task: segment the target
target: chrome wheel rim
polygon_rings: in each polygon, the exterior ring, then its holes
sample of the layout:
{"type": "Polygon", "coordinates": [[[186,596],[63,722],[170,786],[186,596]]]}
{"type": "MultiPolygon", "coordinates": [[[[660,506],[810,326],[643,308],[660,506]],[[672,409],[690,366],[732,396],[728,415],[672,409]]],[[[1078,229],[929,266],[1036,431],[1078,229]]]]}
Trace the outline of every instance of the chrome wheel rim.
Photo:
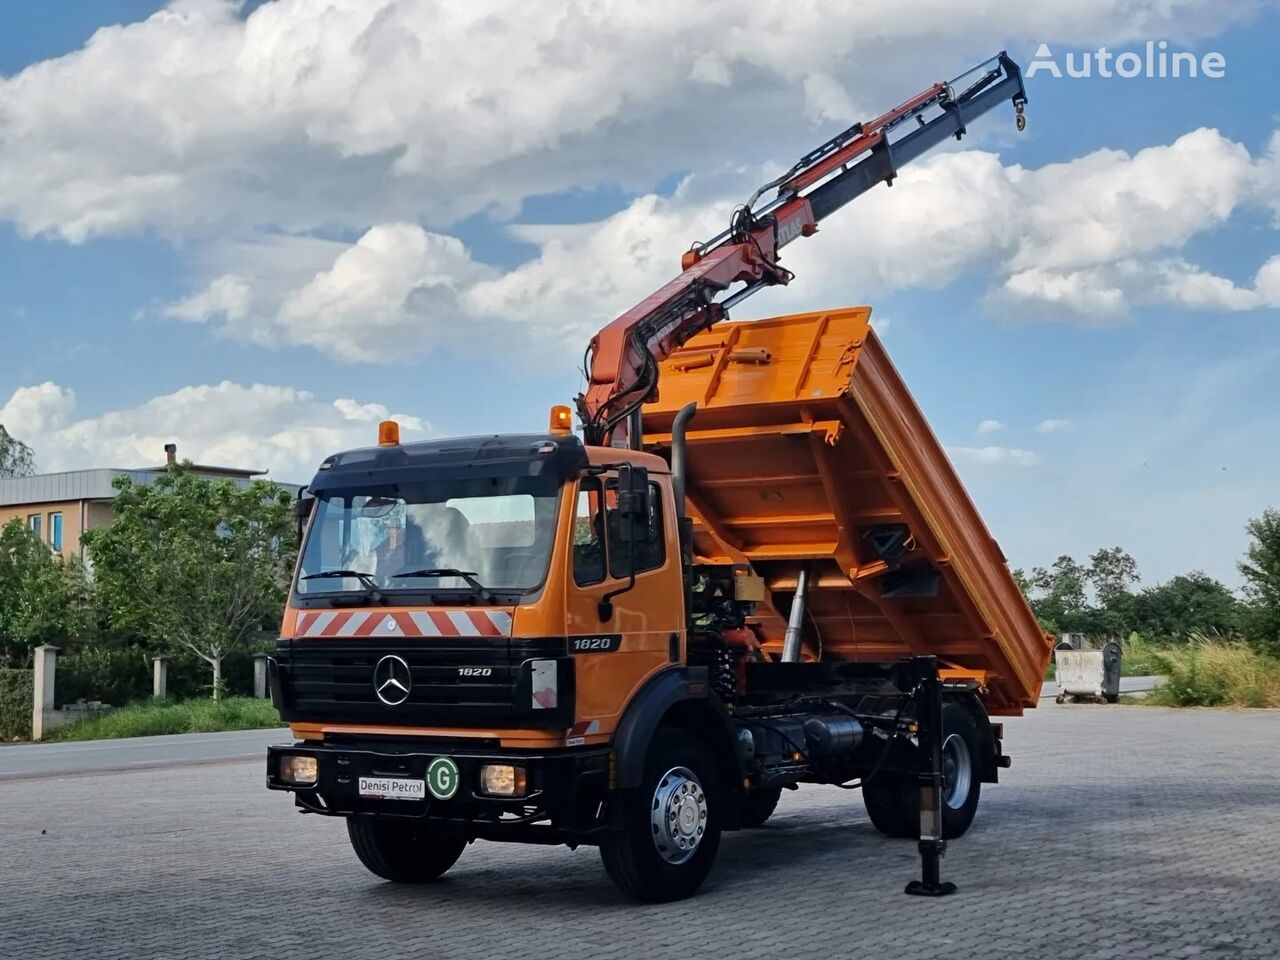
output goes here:
{"type": "Polygon", "coordinates": [[[968,745],[964,738],[957,734],[950,734],[944,741],[942,753],[943,767],[943,801],[949,808],[956,809],[963,807],[968,797],[972,783],[972,763],[968,745]]]}
{"type": "Polygon", "coordinates": [[[651,828],[656,849],[664,860],[673,864],[683,863],[693,856],[704,836],[708,820],[708,809],[705,793],[696,775],[686,767],[676,767],[666,772],[658,781],[651,803],[651,828]]]}

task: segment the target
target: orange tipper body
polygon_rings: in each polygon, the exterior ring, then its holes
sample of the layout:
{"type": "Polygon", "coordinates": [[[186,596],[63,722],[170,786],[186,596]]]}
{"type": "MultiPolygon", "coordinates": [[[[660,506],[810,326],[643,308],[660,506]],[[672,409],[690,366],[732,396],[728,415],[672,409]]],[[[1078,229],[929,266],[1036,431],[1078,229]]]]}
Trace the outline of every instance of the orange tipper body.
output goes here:
{"type": "MultiPolygon", "coordinates": [[[[645,406],[645,438],[653,448],[666,449],[674,413],[691,400],[699,406],[688,432],[689,510],[694,522],[694,552],[703,562],[748,563],[764,577],[770,596],[785,596],[795,589],[799,568],[813,565],[809,604],[813,624],[805,656],[872,661],[922,654],[937,656],[948,676],[972,678],[985,691],[989,713],[1016,715],[1037,703],[1052,647],[1007,568],[1005,559],[870,324],[871,308],[857,307],[743,323],[722,324],[695,337],[662,364],[660,400],[645,406]]],[[[753,619],[768,651],[781,652],[785,619],[766,603],[753,619]]]]}

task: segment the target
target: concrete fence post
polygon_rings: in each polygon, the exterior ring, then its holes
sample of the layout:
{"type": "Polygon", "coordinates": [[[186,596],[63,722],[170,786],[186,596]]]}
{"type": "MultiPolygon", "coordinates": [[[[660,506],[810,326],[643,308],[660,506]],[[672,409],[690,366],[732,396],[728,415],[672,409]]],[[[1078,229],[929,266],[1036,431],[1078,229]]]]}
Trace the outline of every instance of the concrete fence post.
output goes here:
{"type": "Polygon", "coordinates": [[[157,699],[165,699],[167,695],[167,674],[168,658],[164,656],[154,656],[153,661],[153,697],[157,699]]]}
{"type": "Polygon", "coordinates": [[[253,689],[254,697],[261,699],[267,699],[269,695],[268,691],[267,670],[267,663],[269,655],[265,653],[258,653],[253,655],[253,689]]]}
{"type": "Polygon", "coordinates": [[[58,647],[47,644],[35,647],[33,663],[33,692],[32,737],[33,741],[41,741],[47,729],[53,728],[49,722],[54,709],[55,699],[55,678],[58,647]]]}

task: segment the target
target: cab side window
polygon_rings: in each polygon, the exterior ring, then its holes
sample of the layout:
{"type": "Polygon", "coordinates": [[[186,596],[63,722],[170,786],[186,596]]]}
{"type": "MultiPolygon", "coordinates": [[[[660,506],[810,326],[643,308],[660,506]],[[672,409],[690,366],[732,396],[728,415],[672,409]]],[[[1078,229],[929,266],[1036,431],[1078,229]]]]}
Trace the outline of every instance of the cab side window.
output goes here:
{"type": "Polygon", "coordinates": [[[631,551],[635,552],[636,561],[635,570],[636,574],[661,567],[665,559],[661,492],[657,483],[650,483],[650,509],[648,517],[638,526],[635,539],[626,539],[622,536],[624,520],[617,508],[617,480],[613,479],[607,482],[606,499],[610,575],[615,578],[625,578],[629,576],[631,551]]]}
{"type": "Polygon", "coordinates": [[[602,582],[605,575],[605,547],[604,542],[603,491],[599,479],[587,478],[581,481],[576,502],[573,531],[573,566],[575,583],[581,587],[602,582]]]}

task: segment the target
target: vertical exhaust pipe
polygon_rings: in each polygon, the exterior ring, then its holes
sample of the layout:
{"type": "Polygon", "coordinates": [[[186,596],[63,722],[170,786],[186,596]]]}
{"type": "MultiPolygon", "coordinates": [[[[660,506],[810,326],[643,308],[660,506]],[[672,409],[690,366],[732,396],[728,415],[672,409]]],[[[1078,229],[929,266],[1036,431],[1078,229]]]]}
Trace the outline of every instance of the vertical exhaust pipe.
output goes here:
{"type": "Polygon", "coordinates": [[[809,571],[807,567],[802,566],[798,574],[796,590],[790,610],[784,638],[782,661],[794,663],[800,660],[802,626],[806,609],[808,578],[809,571]]]}
{"type": "Polygon", "coordinates": [[[683,518],[686,514],[685,498],[687,486],[687,452],[686,437],[687,427],[696,412],[697,407],[696,402],[690,402],[680,409],[674,419],[672,427],[672,447],[671,462],[672,484],[676,505],[678,518],[683,518]]]}

